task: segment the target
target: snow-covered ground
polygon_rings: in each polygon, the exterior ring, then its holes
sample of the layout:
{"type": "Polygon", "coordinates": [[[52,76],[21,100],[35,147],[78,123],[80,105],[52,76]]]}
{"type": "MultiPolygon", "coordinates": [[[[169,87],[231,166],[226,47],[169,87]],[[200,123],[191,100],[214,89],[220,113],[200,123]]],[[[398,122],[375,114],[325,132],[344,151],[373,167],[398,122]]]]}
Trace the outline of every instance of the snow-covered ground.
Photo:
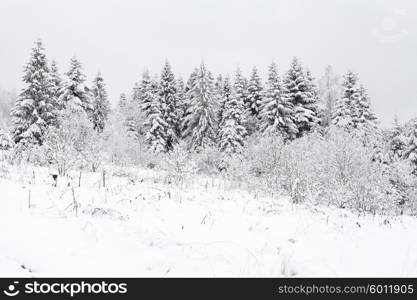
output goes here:
{"type": "Polygon", "coordinates": [[[284,196],[273,196],[236,187],[222,180],[199,176],[180,185],[169,184],[162,173],[145,169],[108,170],[105,189],[102,185],[101,173],[83,174],[79,189],[77,173],[73,179],[59,178],[57,187],[53,186],[51,171],[40,168],[12,168],[8,179],[0,179],[0,276],[211,276],[417,276],[417,219],[412,217],[389,218],[369,215],[359,216],[345,210],[307,205],[294,205],[284,196]],[[74,185],[74,197],[79,202],[78,217],[71,205],[73,197],[69,181],[74,185]]]}

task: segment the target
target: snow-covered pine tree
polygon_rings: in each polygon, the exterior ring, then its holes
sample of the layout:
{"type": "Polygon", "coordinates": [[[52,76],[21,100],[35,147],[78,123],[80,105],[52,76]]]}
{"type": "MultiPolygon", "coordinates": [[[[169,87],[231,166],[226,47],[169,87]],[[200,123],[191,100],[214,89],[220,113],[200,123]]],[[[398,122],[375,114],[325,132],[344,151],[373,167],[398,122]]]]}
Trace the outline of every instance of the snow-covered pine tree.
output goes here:
{"type": "Polygon", "coordinates": [[[70,61],[70,66],[65,78],[63,86],[60,92],[59,102],[61,106],[67,109],[74,111],[81,111],[85,112],[89,116],[90,116],[92,109],[91,101],[90,96],[90,92],[88,88],[85,84],[86,78],[83,72],[81,64],[76,57],[72,57],[70,61]]]}
{"type": "Polygon", "coordinates": [[[281,83],[276,64],[272,63],[269,67],[268,72],[268,77],[265,92],[265,96],[261,107],[260,116],[260,130],[263,135],[275,134],[281,135],[286,139],[291,139],[295,138],[298,129],[294,123],[292,115],[293,111],[293,104],[288,99],[283,96],[281,83]]]}
{"type": "Polygon", "coordinates": [[[410,123],[410,133],[404,154],[404,157],[408,159],[413,167],[413,174],[417,176],[417,118],[414,118],[410,123]]]}
{"type": "Polygon", "coordinates": [[[221,90],[219,93],[220,93],[220,97],[217,109],[218,121],[219,125],[224,123],[224,118],[225,106],[226,102],[228,102],[232,96],[233,89],[230,78],[231,77],[227,76],[223,79],[221,90]]]}
{"type": "Polygon", "coordinates": [[[221,93],[222,93],[223,83],[224,80],[222,75],[220,73],[216,78],[214,84],[214,92],[216,96],[216,97],[220,97],[221,93]]]}
{"type": "Polygon", "coordinates": [[[136,122],[135,118],[135,114],[138,109],[135,109],[139,107],[136,103],[135,104],[132,98],[129,99],[125,93],[121,93],[119,99],[118,106],[118,110],[120,115],[123,119],[123,124],[129,137],[133,138],[134,139],[138,137],[138,126],[139,126],[136,122]]]}
{"type": "Polygon", "coordinates": [[[356,127],[357,121],[357,104],[360,98],[360,91],[358,85],[358,78],[356,74],[349,70],[343,77],[342,90],[342,94],[340,98],[336,101],[336,105],[332,119],[332,124],[350,131],[356,127]]]}
{"type": "Polygon", "coordinates": [[[339,82],[339,77],[334,72],[332,67],[329,64],[325,69],[324,75],[320,78],[319,85],[319,105],[321,118],[321,122],[323,126],[329,126],[331,123],[335,108],[337,100],[340,96],[341,92],[341,86],[339,82]]]}
{"type": "Polygon", "coordinates": [[[219,149],[227,154],[237,153],[241,153],[243,148],[245,138],[247,133],[245,127],[243,126],[245,117],[245,106],[242,99],[240,97],[236,97],[235,93],[231,94],[224,99],[224,103],[225,107],[223,112],[222,123],[220,123],[219,132],[219,149]]]}
{"type": "Polygon", "coordinates": [[[151,104],[153,100],[153,96],[154,88],[151,87],[151,81],[152,83],[151,77],[148,70],[145,70],[142,75],[141,82],[140,80],[139,86],[139,90],[137,94],[139,94],[139,106],[145,117],[149,116],[150,112],[151,104]]]}
{"type": "Polygon", "coordinates": [[[214,144],[216,136],[217,120],[214,95],[213,94],[213,78],[210,72],[206,68],[204,64],[202,63],[199,68],[192,86],[189,92],[190,96],[190,106],[187,112],[186,121],[187,127],[185,135],[189,137],[189,147],[193,149],[200,149],[214,144]]]}
{"type": "Polygon", "coordinates": [[[92,108],[93,106],[91,117],[93,124],[93,128],[99,133],[103,132],[110,110],[110,105],[107,96],[107,92],[105,88],[104,80],[100,72],[99,72],[94,79],[92,85],[91,89],[92,103],[92,108]]]}
{"type": "Polygon", "coordinates": [[[299,137],[313,128],[320,122],[318,117],[319,113],[317,101],[317,98],[311,90],[311,83],[308,81],[301,65],[296,57],[294,57],[283,81],[284,93],[284,97],[294,105],[293,114],[294,122],[297,127],[297,137],[299,137]]]}
{"type": "Polygon", "coordinates": [[[193,101],[192,100],[194,96],[192,92],[192,90],[195,84],[197,77],[198,72],[198,68],[195,68],[191,74],[190,75],[185,86],[185,97],[186,109],[183,116],[181,123],[181,130],[182,138],[185,138],[190,131],[188,131],[189,126],[188,121],[189,120],[188,116],[190,112],[191,111],[190,106],[193,101]]]}
{"type": "Polygon", "coordinates": [[[132,101],[140,105],[141,99],[141,91],[140,84],[136,82],[133,87],[131,97],[132,101]]]}
{"type": "Polygon", "coordinates": [[[62,79],[60,74],[55,60],[52,60],[50,67],[49,78],[49,82],[50,86],[49,89],[51,97],[56,110],[60,110],[61,108],[58,101],[62,87],[62,79]]]}
{"type": "Polygon", "coordinates": [[[262,82],[257,69],[255,66],[252,70],[252,73],[248,84],[247,93],[248,108],[250,115],[254,116],[255,118],[259,118],[259,114],[263,99],[263,91],[262,82]]]}
{"type": "MultiPolygon", "coordinates": [[[[223,90],[224,80],[222,75],[220,73],[216,78],[214,82],[214,96],[216,104],[217,109],[219,110],[219,108],[222,104],[223,98],[223,90]]],[[[219,123],[220,125],[220,120],[219,123]]],[[[218,112],[219,114],[219,111],[218,112]]]]}
{"type": "Polygon", "coordinates": [[[158,78],[152,78],[147,90],[148,96],[150,100],[145,123],[145,126],[147,130],[146,137],[146,142],[148,143],[150,150],[158,153],[168,151],[167,140],[167,136],[166,138],[168,124],[165,122],[164,115],[162,107],[162,102],[160,98],[160,91],[158,82],[158,78]]]}
{"type": "Polygon", "coordinates": [[[394,162],[402,159],[404,155],[406,148],[407,143],[407,139],[405,135],[403,126],[400,124],[397,116],[395,116],[394,119],[393,126],[389,131],[388,141],[389,145],[389,161],[394,162]]]}
{"type": "Polygon", "coordinates": [[[313,106],[316,113],[316,116],[317,120],[315,121],[315,125],[320,124],[322,123],[321,118],[319,104],[319,99],[317,86],[315,82],[315,80],[311,73],[309,69],[306,70],[307,92],[306,90],[307,97],[311,102],[311,106],[313,106]]]}
{"type": "Polygon", "coordinates": [[[25,86],[21,91],[11,112],[12,119],[14,124],[13,134],[13,138],[16,143],[23,142],[26,144],[42,144],[42,136],[48,126],[54,123],[56,119],[56,106],[54,100],[50,97],[51,93],[49,78],[49,69],[44,49],[40,40],[38,40],[32,49],[29,61],[25,66],[23,80],[25,86]]]}
{"type": "Polygon", "coordinates": [[[177,135],[180,131],[179,118],[177,114],[178,112],[176,80],[172,71],[169,63],[166,61],[161,74],[159,83],[160,91],[161,110],[162,110],[164,122],[165,122],[167,126],[166,139],[167,139],[166,144],[170,151],[178,141],[178,135],[177,135]]]}
{"type": "Polygon", "coordinates": [[[362,84],[359,88],[359,94],[358,101],[356,105],[356,112],[357,116],[355,118],[357,122],[356,127],[359,130],[364,131],[364,133],[377,129],[377,118],[375,114],[372,109],[369,97],[365,88],[362,84]]]}
{"type": "Polygon", "coordinates": [[[177,100],[177,111],[176,115],[178,116],[178,123],[177,130],[178,130],[177,134],[178,138],[182,138],[182,125],[181,125],[184,115],[185,115],[188,108],[188,102],[186,96],[184,79],[183,81],[182,77],[178,77],[177,82],[176,80],[177,100]]]}
{"type": "Polygon", "coordinates": [[[248,92],[247,90],[248,86],[248,82],[246,78],[243,75],[240,69],[241,68],[237,68],[234,79],[233,85],[234,93],[234,97],[237,97],[239,102],[241,102],[246,106],[244,107],[248,107],[251,105],[248,101],[248,92]]]}

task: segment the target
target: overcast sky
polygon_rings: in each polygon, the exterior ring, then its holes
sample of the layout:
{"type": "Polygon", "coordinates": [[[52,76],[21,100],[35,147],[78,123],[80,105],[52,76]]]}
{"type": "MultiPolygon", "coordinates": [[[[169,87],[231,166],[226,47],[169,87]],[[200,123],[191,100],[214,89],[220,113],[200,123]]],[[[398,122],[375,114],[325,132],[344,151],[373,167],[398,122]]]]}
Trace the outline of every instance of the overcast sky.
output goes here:
{"type": "Polygon", "coordinates": [[[90,83],[97,70],[101,71],[105,79],[112,102],[116,102],[120,92],[130,92],[134,82],[138,81],[144,69],[159,73],[165,59],[169,60],[175,72],[185,77],[203,60],[213,73],[233,73],[238,65],[247,75],[254,64],[264,73],[272,60],[276,61],[282,73],[286,70],[292,57],[296,56],[311,69],[316,79],[322,75],[325,65],[331,64],[338,73],[343,73],[349,68],[358,73],[362,81],[368,89],[375,109],[384,125],[389,125],[396,113],[403,121],[417,114],[417,1],[411,0],[186,0],[0,0],[0,88],[9,90],[21,88],[22,66],[27,62],[32,45],[37,38],[42,38],[49,59],[56,59],[61,72],[67,71],[69,58],[75,54],[82,62],[90,83]]]}

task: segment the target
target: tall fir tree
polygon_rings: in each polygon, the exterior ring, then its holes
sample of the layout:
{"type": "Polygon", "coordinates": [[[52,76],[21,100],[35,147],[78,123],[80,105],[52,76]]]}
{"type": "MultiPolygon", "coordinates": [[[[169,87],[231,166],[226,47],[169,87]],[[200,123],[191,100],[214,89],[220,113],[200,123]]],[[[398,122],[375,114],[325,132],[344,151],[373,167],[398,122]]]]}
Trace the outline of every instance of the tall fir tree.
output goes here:
{"type": "Polygon", "coordinates": [[[63,84],[62,78],[60,74],[55,60],[53,60],[50,65],[49,80],[50,87],[49,88],[51,100],[52,100],[56,110],[60,110],[61,108],[59,105],[59,101],[58,101],[63,84]]]}
{"type": "Polygon", "coordinates": [[[245,106],[242,99],[233,94],[234,95],[227,96],[224,100],[225,105],[222,120],[220,124],[219,133],[219,149],[227,154],[237,153],[241,153],[244,145],[244,141],[247,133],[245,127],[243,126],[245,117],[245,106]]]}
{"type": "Polygon", "coordinates": [[[147,113],[145,124],[146,130],[146,141],[150,148],[150,150],[158,153],[162,152],[166,152],[168,149],[167,140],[167,136],[166,136],[168,124],[165,122],[163,109],[162,106],[163,103],[160,98],[160,90],[157,78],[152,78],[147,90],[148,97],[151,100],[148,108],[147,113]]]}
{"type": "Polygon", "coordinates": [[[160,95],[161,107],[163,115],[164,122],[166,123],[166,140],[167,138],[166,145],[170,151],[178,141],[178,135],[180,131],[180,121],[178,115],[177,92],[176,81],[173,73],[171,69],[170,64],[166,61],[161,74],[159,86],[160,86],[160,95]]]}
{"type": "Polygon", "coordinates": [[[214,94],[213,78],[210,72],[206,68],[202,62],[197,72],[193,81],[193,85],[190,90],[190,106],[187,112],[186,120],[187,128],[185,134],[189,139],[189,144],[190,148],[198,150],[207,146],[214,145],[216,136],[217,122],[214,94]]]}
{"type": "Polygon", "coordinates": [[[218,112],[219,114],[219,109],[222,104],[223,98],[223,93],[224,79],[222,75],[220,73],[216,78],[214,82],[214,96],[218,112]]]}
{"type": "Polygon", "coordinates": [[[140,84],[136,82],[133,87],[131,97],[132,101],[140,105],[141,101],[141,91],[140,84]]]}
{"type": "Polygon", "coordinates": [[[14,125],[13,134],[13,138],[16,143],[23,142],[30,144],[41,144],[43,135],[47,127],[55,122],[56,118],[56,106],[54,100],[51,96],[51,90],[49,69],[44,49],[40,40],[38,40],[32,49],[29,61],[25,66],[23,80],[25,86],[20,93],[14,107],[12,109],[11,114],[14,125]]]}
{"type": "Polygon", "coordinates": [[[176,80],[177,100],[177,110],[176,114],[178,118],[177,129],[178,130],[177,134],[178,138],[182,138],[182,129],[183,131],[181,124],[184,117],[188,108],[188,102],[186,97],[185,86],[184,80],[180,77],[176,80]]]}
{"type": "Polygon", "coordinates": [[[248,89],[247,91],[248,86],[248,82],[246,78],[243,75],[240,69],[241,68],[237,68],[234,79],[233,85],[234,93],[234,97],[237,97],[239,102],[241,102],[246,106],[244,107],[248,107],[251,105],[248,101],[248,89]]]}
{"type": "Polygon", "coordinates": [[[93,128],[99,133],[103,132],[110,110],[110,105],[107,96],[107,92],[105,86],[104,80],[100,72],[99,72],[94,79],[91,89],[92,103],[92,114],[91,118],[93,123],[93,128]]]}
{"type": "Polygon", "coordinates": [[[86,78],[83,72],[82,66],[76,57],[72,57],[70,61],[70,66],[68,71],[66,74],[66,79],[60,92],[59,102],[61,106],[67,109],[74,111],[81,112],[85,112],[89,117],[92,111],[92,108],[90,96],[90,92],[89,88],[85,84],[86,78]]]}
{"type": "Polygon", "coordinates": [[[372,109],[369,97],[365,88],[361,85],[359,85],[359,80],[357,75],[350,71],[344,76],[343,87],[343,92],[341,97],[337,102],[334,116],[333,117],[333,124],[352,132],[359,136],[364,137],[375,135],[378,124],[377,118],[372,109]]]}
{"type": "Polygon", "coordinates": [[[404,156],[407,144],[407,140],[404,130],[405,132],[404,127],[400,124],[397,116],[395,116],[392,128],[390,129],[388,133],[389,155],[389,162],[393,162],[401,160],[404,156]]]}
{"type": "Polygon", "coordinates": [[[263,99],[263,89],[262,82],[257,69],[258,68],[254,67],[248,84],[247,93],[248,108],[250,115],[258,119],[263,99]]]}
{"type": "Polygon", "coordinates": [[[185,99],[186,109],[185,109],[181,123],[181,134],[182,138],[185,138],[189,132],[188,127],[189,129],[189,123],[188,125],[189,120],[188,115],[189,115],[191,111],[190,107],[192,102],[193,102],[194,93],[192,91],[193,88],[197,79],[198,69],[196,67],[190,75],[186,83],[184,91],[185,93],[185,99]]]}
{"type": "Polygon", "coordinates": [[[231,77],[227,76],[223,79],[221,90],[219,91],[220,95],[220,97],[217,110],[218,110],[217,114],[218,118],[218,123],[223,125],[224,121],[224,117],[225,109],[226,102],[230,101],[231,96],[232,98],[233,89],[230,78],[231,77]]]}
{"type": "Polygon", "coordinates": [[[154,98],[153,94],[156,88],[151,86],[152,81],[149,72],[147,70],[143,72],[141,80],[139,84],[139,92],[138,90],[139,98],[139,105],[145,117],[145,118],[149,116],[152,102],[154,98]]]}
{"type": "Polygon", "coordinates": [[[313,128],[320,122],[318,117],[319,113],[317,99],[312,91],[311,82],[308,81],[302,67],[297,58],[293,58],[289,69],[287,72],[283,82],[285,96],[293,105],[293,114],[294,122],[297,127],[297,136],[299,137],[313,128]]]}
{"type": "Polygon", "coordinates": [[[359,88],[359,94],[358,101],[356,104],[356,119],[357,121],[356,128],[363,131],[368,131],[373,130],[377,128],[377,118],[371,106],[370,99],[364,86],[362,84],[359,88]]]}
{"type": "Polygon", "coordinates": [[[268,70],[268,76],[265,93],[265,97],[261,107],[260,116],[260,131],[265,135],[273,134],[274,135],[280,135],[286,139],[294,139],[297,133],[297,128],[292,117],[293,109],[293,105],[291,101],[283,95],[281,83],[276,64],[272,63],[268,70]]]}
{"type": "Polygon", "coordinates": [[[350,131],[356,127],[357,123],[357,104],[360,100],[360,91],[358,85],[358,78],[356,74],[349,70],[343,77],[342,90],[343,88],[341,97],[337,100],[336,105],[332,119],[332,124],[350,131]]]}

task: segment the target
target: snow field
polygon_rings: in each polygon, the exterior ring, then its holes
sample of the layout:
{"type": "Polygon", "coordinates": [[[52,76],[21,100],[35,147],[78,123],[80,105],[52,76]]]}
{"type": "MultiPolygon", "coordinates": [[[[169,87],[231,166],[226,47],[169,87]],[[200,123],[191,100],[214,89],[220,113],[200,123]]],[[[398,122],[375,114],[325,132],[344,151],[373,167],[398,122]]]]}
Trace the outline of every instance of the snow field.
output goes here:
{"type": "Polygon", "coordinates": [[[377,276],[417,276],[417,219],[409,216],[390,218],[369,215],[359,216],[351,212],[334,208],[292,204],[285,196],[275,196],[237,188],[224,180],[200,176],[177,185],[166,181],[164,173],[146,169],[109,170],[106,180],[106,188],[102,186],[101,173],[83,173],[79,188],[77,172],[72,174],[73,178],[59,178],[57,187],[53,186],[51,171],[45,168],[10,168],[10,178],[0,179],[0,276],[154,276],[158,277],[173,276],[377,276]],[[72,206],[73,200],[72,190],[68,183],[74,186],[74,195],[79,207],[77,216],[72,206]]]}

